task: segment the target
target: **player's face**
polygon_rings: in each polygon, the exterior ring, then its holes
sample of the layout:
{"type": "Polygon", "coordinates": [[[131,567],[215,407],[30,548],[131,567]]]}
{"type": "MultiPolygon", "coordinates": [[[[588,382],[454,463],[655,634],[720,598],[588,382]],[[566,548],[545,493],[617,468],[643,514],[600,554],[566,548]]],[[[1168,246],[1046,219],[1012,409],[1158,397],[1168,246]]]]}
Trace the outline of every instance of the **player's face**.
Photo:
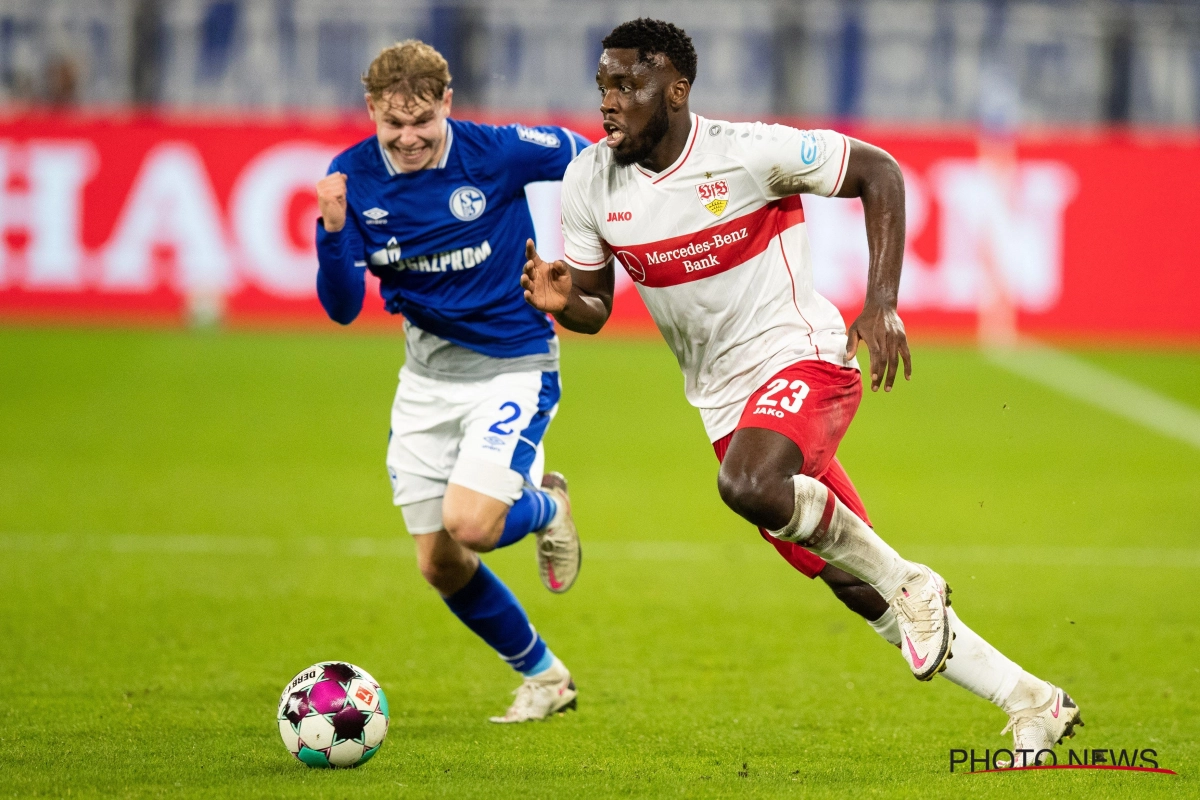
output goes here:
{"type": "Polygon", "coordinates": [[[366,100],[369,113],[376,126],[377,137],[391,157],[394,164],[401,172],[412,172],[432,167],[438,162],[444,149],[446,134],[446,120],[451,110],[452,90],[448,89],[440,102],[390,93],[377,100],[367,93],[366,100]]]}
{"type": "Polygon", "coordinates": [[[604,117],[605,142],[613,152],[614,160],[622,166],[646,160],[667,134],[669,127],[667,92],[674,71],[659,54],[650,62],[639,60],[635,49],[606,49],[602,53],[596,78],[601,97],[601,110],[604,117]]]}

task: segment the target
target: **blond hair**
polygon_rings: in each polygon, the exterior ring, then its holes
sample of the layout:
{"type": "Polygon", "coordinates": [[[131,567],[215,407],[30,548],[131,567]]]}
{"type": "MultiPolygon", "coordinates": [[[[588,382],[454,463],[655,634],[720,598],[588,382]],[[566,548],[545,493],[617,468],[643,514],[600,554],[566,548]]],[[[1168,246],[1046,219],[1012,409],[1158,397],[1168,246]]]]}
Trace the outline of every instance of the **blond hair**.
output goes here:
{"type": "Polygon", "coordinates": [[[369,94],[376,100],[393,93],[409,99],[420,99],[436,102],[441,100],[451,80],[451,75],[445,58],[433,47],[421,41],[410,39],[393,44],[383,49],[372,62],[361,80],[369,94]]]}

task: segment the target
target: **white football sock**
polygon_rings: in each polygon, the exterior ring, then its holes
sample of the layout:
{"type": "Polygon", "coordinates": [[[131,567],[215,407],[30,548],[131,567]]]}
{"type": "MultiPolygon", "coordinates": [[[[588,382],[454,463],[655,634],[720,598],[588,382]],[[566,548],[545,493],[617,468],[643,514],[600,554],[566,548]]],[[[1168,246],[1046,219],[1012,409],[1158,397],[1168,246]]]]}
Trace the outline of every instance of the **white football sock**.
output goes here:
{"type": "Polygon", "coordinates": [[[952,682],[1002,708],[1023,674],[1023,670],[963,623],[951,607],[947,609],[954,638],[951,646],[952,658],[948,660],[944,676],[952,682]]]}
{"type": "Polygon", "coordinates": [[[900,647],[902,640],[897,619],[893,612],[889,607],[879,619],[872,621],[868,620],[868,624],[886,641],[893,646],[900,647]]]}
{"type": "Polygon", "coordinates": [[[829,563],[871,584],[886,601],[890,601],[905,581],[917,578],[920,574],[913,564],[903,559],[864,522],[835,497],[828,488],[813,478],[797,474],[793,479],[795,490],[795,505],[792,519],[783,529],[768,532],[776,538],[796,543],[822,557],[829,563]]]}
{"type": "MultiPolygon", "coordinates": [[[[1049,685],[1028,673],[979,636],[959,619],[951,606],[947,611],[955,637],[952,644],[952,655],[943,674],[951,682],[996,705],[1010,715],[1020,710],[1039,706],[1046,702],[1052,691],[1049,685]]],[[[902,637],[894,613],[889,609],[877,620],[868,622],[872,628],[891,645],[899,647],[902,637]]]]}

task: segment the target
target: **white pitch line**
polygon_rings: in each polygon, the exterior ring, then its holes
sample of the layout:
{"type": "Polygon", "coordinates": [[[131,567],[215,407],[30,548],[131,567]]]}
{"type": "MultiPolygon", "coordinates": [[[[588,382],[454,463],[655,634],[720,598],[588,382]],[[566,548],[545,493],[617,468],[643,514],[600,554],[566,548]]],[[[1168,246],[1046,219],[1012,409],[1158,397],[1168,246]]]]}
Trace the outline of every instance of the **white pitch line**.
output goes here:
{"type": "MultiPolygon", "coordinates": [[[[183,534],[163,535],[44,534],[0,533],[0,552],[61,554],[66,552],[103,554],[124,559],[136,555],[195,557],[218,556],[242,559],[247,555],[291,556],[345,556],[382,559],[413,557],[413,548],[404,538],[380,539],[358,538],[338,539],[313,537],[294,539],[248,536],[183,534]]],[[[1200,547],[1177,547],[1031,546],[1022,547],[983,545],[946,546],[913,544],[904,548],[920,561],[934,563],[1033,565],[1049,563],[1083,567],[1136,567],[1200,569],[1200,547]]],[[[725,543],[673,541],[586,542],[584,547],[588,561],[623,562],[774,562],[778,560],[770,546],[754,537],[751,541],[732,538],[725,543]]]]}
{"type": "Polygon", "coordinates": [[[989,349],[984,353],[991,362],[1021,376],[1181,442],[1200,449],[1200,411],[1062,351],[1037,343],[1025,341],[1015,349],[989,349]]]}

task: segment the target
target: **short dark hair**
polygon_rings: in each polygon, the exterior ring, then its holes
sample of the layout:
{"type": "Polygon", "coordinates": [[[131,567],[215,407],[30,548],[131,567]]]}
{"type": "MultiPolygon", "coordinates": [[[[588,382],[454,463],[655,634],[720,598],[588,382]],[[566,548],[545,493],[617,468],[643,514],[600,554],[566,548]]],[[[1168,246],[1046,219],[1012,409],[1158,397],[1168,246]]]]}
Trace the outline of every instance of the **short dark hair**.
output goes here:
{"type": "Polygon", "coordinates": [[[695,82],[697,67],[697,56],[691,39],[684,30],[668,22],[647,18],[640,18],[620,24],[601,41],[604,49],[637,49],[638,60],[647,61],[651,55],[662,54],[671,62],[681,75],[691,83],[695,82]]]}

